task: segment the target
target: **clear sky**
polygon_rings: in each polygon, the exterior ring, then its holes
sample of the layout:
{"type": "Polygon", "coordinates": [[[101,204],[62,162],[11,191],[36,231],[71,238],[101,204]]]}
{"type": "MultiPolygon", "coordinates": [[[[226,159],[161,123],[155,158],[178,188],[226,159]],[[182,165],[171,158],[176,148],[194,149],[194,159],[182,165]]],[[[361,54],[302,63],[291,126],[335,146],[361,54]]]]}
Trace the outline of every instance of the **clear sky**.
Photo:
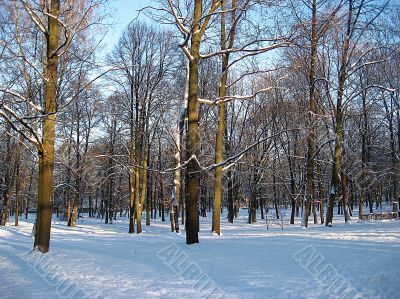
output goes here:
{"type": "MultiPolygon", "coordinates": [[[[129,23],[133,19],[138,15],[138,10],[142,8],[151,4],[153,2],[150,0],[110,0],[109,3],[110,11],[111,15],[110,20],[114,25],[109,30],[104,40],[105,44],[105,51],[111,50],[114,45],[118,40],[122,31],[129,23]]],[[[143,14],[139,18],[146,18],[143,14]]]]}

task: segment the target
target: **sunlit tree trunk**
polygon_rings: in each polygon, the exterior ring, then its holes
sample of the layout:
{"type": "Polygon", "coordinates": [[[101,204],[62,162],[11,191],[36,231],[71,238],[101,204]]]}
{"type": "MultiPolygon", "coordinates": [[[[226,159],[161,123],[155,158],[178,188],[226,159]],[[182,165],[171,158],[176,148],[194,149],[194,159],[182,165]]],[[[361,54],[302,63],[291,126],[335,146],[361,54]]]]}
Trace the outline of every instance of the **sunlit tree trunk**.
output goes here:
{"type": "Polygon", "coordinates": [[[186,141],[186,159],[189,161],[187,165],[186,180],[186,221],[185,225],[186,231],[186,244],[194,244],[199,242],[198,233],[199,227],[198,210],[200,171],[198,160],[200,147],[199,120],[198,83],[199,75],[198,69],[201,38],[200,23],[202,16],[202,0],[194,0],[193,27],[193,32],[191,38],[189,69],[188,96],[188,129],[186,141]]]}
{"type": "Polygon", "coordinates": [[[54,164],[54,145],[56,118],[57,73],[58,56],[56,52],[59,45],[59,27],[58,18],[59,14],[60,0],[51,0],[50,4],[48,21],[47,50],[45,70],[45,75],[46,79],[44,83],[44,112],[42,134],[42,147],[38,148],[39,162],[38,206],[37,211],[37,217],[35,227],[35,235],[34,248],[42,252],[48,252],[49,250],[51,223],[53,198],[52,197],[53,172],[54,164]]]}
{"type": "Polygon", "coordinates": [[[135,205],[135,211],[134,216],[136,220],[136,234],[142,233],[141,218],[142,209],[140,193],[141,176],[140,165],[146,160],[146,156],[142,156],[143,152],[143,146],[144,136],[143,127],[145,123],[144,119],[145,109],[144,107],[140,107],[140,103],[137,97],[136,104],[136,113],[137,119],[136,123],[135,144],[135,205]]]}
{"type": "MultiPolygon", "coordinates": [[[[234,195],[234,189],[236,189],[238,184],[234,184],[235,177],[232,168],[234,167],[230,167],[227,171],[227,188],[228,186],[227,195],[227,207],[228,213],[227,217],[229,223],[233,223],[234,215],[235,217],[234,195]]],[[[228,138],[228,132],[226,124],[225,127],[225,149],[226,155],[230,156],[231,146],[230,141],[228,138]]],[[[225,113],[225,125],[227,122],[227,113],[225,113]]],[[[227,107],[225,103],[225,108],[227,111],[227,107]]]]}
{"type": "MultiPolygon", "coordinates": [[[[222,66],[219,87],[219,98],[223,100],[218,104],[219,111],[218,120],[218,124],[216,140],[216,145],[215,162],[217,165],[223,162],[223,147],[225,127],[226,111],[224,98],[227,94],[228,62],[229,64],[229,53],[224,53],[222,56],[222,66]]],[[[220,236],[220,221],[221,213],[222,191],[222,173],[223,165],[216,167],[215,171],[214,190],[214,203],[213,212],[212,231],[220,236]]],[[[225,14],[221,14],[221,50],[226,50],[226,37],[225,14]]],[[[228,47],[232,49],[235,36],[235,24],[234,24],[230,31],[229,38],[229,43],[228,47]]],[[[225,11],[225,0],[221,0],[221,9],[225,11]]],[[[236,8],[236,0],[232,0],[232,8],[236,8]]],[[[232,20],[234,23],[235,17],[235,9],[232,14],[232,20]]]]}

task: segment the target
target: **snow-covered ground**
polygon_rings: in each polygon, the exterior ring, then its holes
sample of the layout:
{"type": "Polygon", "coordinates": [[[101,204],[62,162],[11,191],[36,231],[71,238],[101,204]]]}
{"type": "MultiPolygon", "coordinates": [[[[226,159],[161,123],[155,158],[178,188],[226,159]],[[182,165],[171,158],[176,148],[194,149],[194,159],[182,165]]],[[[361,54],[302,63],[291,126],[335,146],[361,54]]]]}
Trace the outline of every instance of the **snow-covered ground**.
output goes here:
{"type": "Polygon", "coordinates": [[[178,235],[169,231],[169,223],[156,220],[139,235],[127,233],[127,219],[121,219],[111,224],[103,224],[101,219],[81,219],[76,228],[68,228],[65,223],[55,220],[52,229],[50,254],[32,253],[32,239],[31,235],[33,218],[20,221],[20,226],[16,227],[10,224],[0,229],[0,298],[197,298],[201,297],[222,298],[400,298],[400,221],[390,221],[344,224],[336,214],[333,228],[313,224],[307,229],[286,225],[282,231],[277,224],[268,229],[264,221],[250,225],[246,223],[246,210],[232,225],[222,218],[222,236],[210,234],[210,217],[206,219],[201,218],[200,244],[186,246],[184,232],[178,235]]]}

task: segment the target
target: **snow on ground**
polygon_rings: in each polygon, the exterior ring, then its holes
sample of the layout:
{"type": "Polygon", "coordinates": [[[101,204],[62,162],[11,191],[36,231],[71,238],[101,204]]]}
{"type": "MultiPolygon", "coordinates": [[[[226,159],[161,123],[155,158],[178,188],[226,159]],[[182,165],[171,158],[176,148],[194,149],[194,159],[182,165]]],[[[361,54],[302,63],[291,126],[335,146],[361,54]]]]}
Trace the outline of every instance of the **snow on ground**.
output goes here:
{"type": "Polygon", "coordinates": [[[184,232],[178,235],[169,231],[169,223],[153,219],[151,227],[144,226],[144,231],[141,235],[127,233],[128,221],[122,218],[111,224],[103,224],[101,219],[82,218],[76,228],[68,228],[64,222],[54,220],[52,225],[51,248],[48,254],[32,253],[32,239],[31,235],[33,218],[20,221],[20,226],[16,227],[10,224],[0,229],[0,298],[192,298],[400,298],[400,221],[391,221],[345,224],[336,214],[333,228],[313,224],[307,229],[286,225],[282,231],[277,224],[268,229],[264,221],[250,225],[246,223],[247,210],[243,210],[234,224],[227,223],[225,217],[222,218],[222,236],[210,234],[211,217],[201,220],[200,244],[186,246],[184,232]]]}

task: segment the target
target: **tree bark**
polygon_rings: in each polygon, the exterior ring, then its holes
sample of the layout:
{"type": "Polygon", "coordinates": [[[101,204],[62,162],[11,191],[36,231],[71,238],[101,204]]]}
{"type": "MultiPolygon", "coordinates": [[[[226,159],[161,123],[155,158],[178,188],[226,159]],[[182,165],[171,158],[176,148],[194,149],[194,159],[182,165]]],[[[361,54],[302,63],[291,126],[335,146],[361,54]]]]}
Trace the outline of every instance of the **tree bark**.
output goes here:
{"type": "Polygon", "coordinates": [[[307,156],[307,163],[306,186],[306,197],[305,212],[303,216],[302,226],[308,227],[308,219],[310,214],[311,206],[311,202],[315,200],[313,197],[314,193],[314,168],[315,146],[315,126],[316,104],[315,94],[316,70],[317,46],[318,41],[317,36],[317,7],[316,0],[313,0],[312,4],[311,39],[311,59],[309,77],[309,96],[310,94],[309,103],[308,123],[307,142],[308,147],[307,156]]]}
{"type": "Polygon", "coordinates": [[[137,219],[137,234],[142,232],[141,224],[142,212],[147,194],[148,174],[147,170],[148,166],[148,154],[150,150],[149,133],[150,115],[151,101],[151,97],[148,98],[146,111],[143,111],[142,115],[146,114],[146,119],[143,123],[145,126],[145,130],[142,134],[141,140],[140,147],[144,146],[143,157],[142,183],[142,188],[140,196],[140,201],[138,206],[137,219]]]}
{"type": "Polygon", "coordinates": [[[368,127],[368,119],[366,103],[366,95],[362,94],[361,98],[362,98],[363,121],[363,125],[361,137],[361,183],[360,181],[361,189],[359,201],[359,220],[361,220],[364,213],[364,206],[366,195],[366,190],[367,186],[365,186],[365,172],[366,164],[369,160],[369,156],[368,151],[369,151],[369,147],[367,143],[368,127]]]}
{"type": "Polygon", "coordinates": [[[187,114],[187,106],[188,94],[186,91],[184,99],[184,102],[180,110],[176,136],[176,144],[175,163],[176,171],[175,169],[174,186],[172,199],[171,206],[171,231],[176,231],[174,232],[179,233],[179,207],[182,203],[181,202],[181,194],[182,189],[181,178],[182,146],[182,142],[184,130],[185,119],[187,114]]]}
{"type": "MultiPolygon", "coordinates": [[[[223,100],[218,105],[219,110],[216,142],[215,163],[218,165],[223,161],[223,146],[225,127],[225,103],[223,99],[227,94],[228,62],[229,64],[229,53],[222,54],[222,65],[219,86],[219,98],[223,100]]],[[[213,212],[212,231],[220,236],[220,219],[221,213],[222,191],[222,166],[218,166],[215,169],[214,192],[214,203],[213,212]]],[[[226,37],[225,14],[221,14],[221,50],[226,50],[226,37]]],[[[229,42],[229,49],[233,46],[235,34],[235,27],[230,29],[229,42]]],[[[225,11],[225,1],[221,0],[221,9],[225,11]]],[[[232,7],[236,8],[236,1],[232,0],[232,7]]],[[[235,9],[232,14],[232,20],[235,20],[235,9]]]]}
{"type": "Polygon", "coordinates": [[[344,117],[342,104],[347,76],[347,68],[349,51],[352,28],[351,30],[352,23],[353,1],[349,0],[349,9],[347,19],[347,31],[343,46],[340,66],[336,108],[335,114],[335,130],[336,136],[334,153],[330,194],[326,219],[326,226],[331,226],[333,218],[333,211],[339,184],[339,177],[342,160],[343,132],[344,127],[343,120],[344,117]]]}
{"type": "Polygon", "coordinates": [[[20,189],[21,183],[20,170],[20,166],[21,144],[22,140],[21,139],[21,134],[19,137],[16,150],[15,169],[16,167],[15,174],[15,226],[18,226],[19,222],[20,204],[20,189]]]}
{"type": "Polygon", "coordinates": [[[35,227],[35,235],[34,248],[44,253],[49,251],[53,196],[52,188],[53,180],[54,158],[54,149],[56,117],[56,111],[57,81],[58,77],[57,72],[58,57],[57,52],[59,44],[59,38],[58,34],[59,28],[58,18],[59,14],[60,0],[51,0],[50,4],[48,22],[47,49],[47,59],[45,69],[46,80],[44,84],[44,104],[45,104],[42,134],[42,147],[38,148],[39,162],[39,173],[38,200],[37,217],[35,227]]]}
{"type": "MultiPolygon", "coordinates": [[[[134,103],[134,90],[133,83],[131,83],[130,90],[130,130],[129,153],[129,195],[130,203],[129,208],[130,206],[129,215],[129,233],[134,233],[135,229],[134,230],[135,218],[134,216],[135,212],[135,185],[134,174],[135,152],[134,146],[135,142],[135,132],[134,103]]],[[[138,118],[137,114],[135,118],[138,118]]]]}
{"type": "Polygon", "coordinates": [[[325,195],[323,191],[321,173],[321,168],[320,161],[318,161],[317,164],[318,182],[318,190],[320,205],[320,218],[321,224],[324,224],[324,199],[325,195]]]}
{"type": "Polygon", "coordinates": [[[198,207],[199,194],[200,172],[200,168],[198,160],[200,145],[199,122],[198,84],[199,76],[198,68],[201,37],[200,23],[202,16],[202,0],[194,0],[193,25],[193,32],[191,38],[191,44],[190,51],[191,57],[189,61],[188,103],[188,129],[186,141],[186,160],[188,160],[186,176],[186,221],[185,225],[186,231],[186,244],[194,244],[199,242],[198,233],[199,228],[198,207]]]}
{"type": "Polygon", "coordinates": [[[76,160],[75,169],[76,174],[75,175],[75,192],[73,204],[72,208],[72,212],[69,217],[68,226],[74,227],[76,226],[76,222],[78,215],[80,195],[80,160],[81,160],[80,153],[80,114],[78,104],[78,100],[76,100],[75,105],[77,115],[76,120],[76,151],[75,156],[76,160]]]}
{"type": "Polygon", "coordinates": [[[344,168],[342,168],[341,177],[341,184],[342,194],[343,208],[345,219],[345,223],[348,224],[351,220],[350,212],[349,208],[348,199],[347,180],[347,178],[346,173],[344,168]]]}
{"type": "Polygon", "coordinates": [[[7,126],[7,139],[6,143],[7,153],[5,159],[5,167],[4,182],[1,182],[4,184],[4,188],[2,188],[3,205],[1,210],[0,219],[0,226],[5,226],[8,220],[9,214],[9,199],[10,191],[12,188],[13,175],[11,170],[12,158],[11,136],[10,132],[11,130],[11,126],[7,126]]]}
{"type": "Polygon", "coordinates": [[[397,179],[398,175],[397,176],[398,169],[397,162],[395,141],[394,124],[394,115],[393,98],[391,98],[390,108],[384,99],[384,103],[388,122],[389,124],[390,140],[391,162],[391,176],[393,188],[392,197],[393,195],[392,204],[392,211],[396,213],[398,212],[398,183],[397,179]]]}

